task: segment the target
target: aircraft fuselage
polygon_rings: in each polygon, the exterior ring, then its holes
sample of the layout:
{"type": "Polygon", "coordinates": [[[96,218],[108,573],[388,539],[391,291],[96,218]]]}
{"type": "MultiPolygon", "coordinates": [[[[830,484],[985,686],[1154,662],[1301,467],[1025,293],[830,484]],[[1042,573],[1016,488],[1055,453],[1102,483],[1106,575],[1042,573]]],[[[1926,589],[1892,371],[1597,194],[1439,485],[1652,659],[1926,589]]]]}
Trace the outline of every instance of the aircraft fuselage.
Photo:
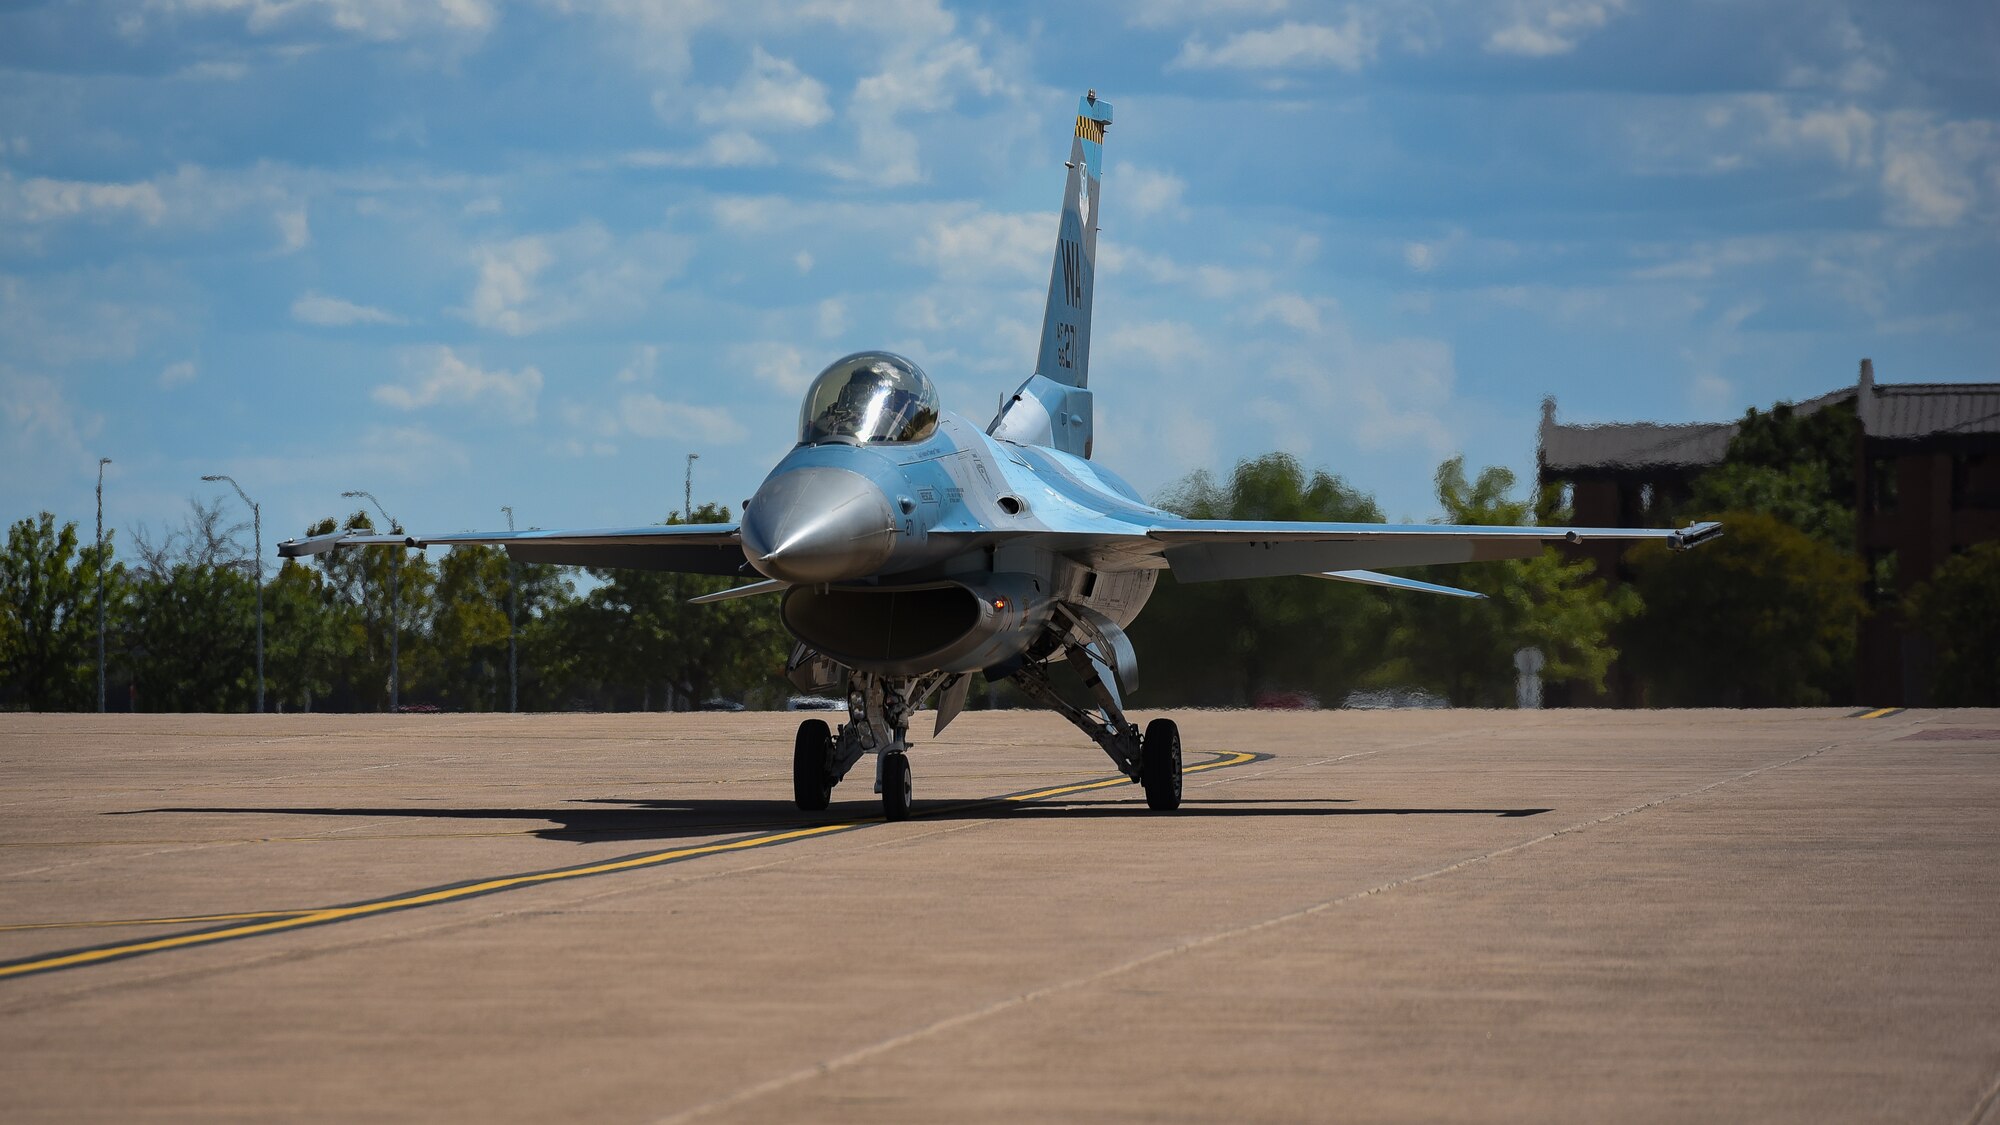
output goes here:
{"type": "Polygon", "coordinates": [[[784,624],[804,643],[854,669],[888,675],[983,671],[1007,666],[1061,639],[1054,613],[1058,603],[1091,612],[1122,629],[1141,611],[1157,579],[1157,559],[1094,558],[1064,540],[1152,524],[1166,514],[1144,503],[1128,483],[1090,461],[1046,447],[1026,446],[994,438],[955,414],[944,413],[933,435],[914,443],[862,444],[832,440],[796,446],[770,473],[744,510],[742,539],[746,561],[766,577],[793,584],[784,602],[784,624]]]}

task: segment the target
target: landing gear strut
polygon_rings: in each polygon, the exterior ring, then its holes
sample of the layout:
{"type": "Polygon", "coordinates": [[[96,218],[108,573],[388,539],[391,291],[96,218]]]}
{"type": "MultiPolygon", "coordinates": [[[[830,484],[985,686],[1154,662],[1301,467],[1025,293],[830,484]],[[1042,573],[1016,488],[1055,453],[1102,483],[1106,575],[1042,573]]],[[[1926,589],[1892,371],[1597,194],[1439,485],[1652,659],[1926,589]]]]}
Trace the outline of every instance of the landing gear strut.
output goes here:
{"type": "Polygon", "coordinates": [[[877,755],[875,791],[882,796],[885,818],[894,822],[911,816],[913,788],[906,735],[916,706],[933,691],[941,691],[941,727],[963,704],[963,692],[953,693],[965,680],[964,675],[934,674],[929,676],[894,678],[864,673],[848,674],[848,721],[833,731],[823,719],[802,721],[796,738],[793,762],[794,798],[800,810],[821,811],[829,807],[832,790],[864,755],[877,755]]]}
{"type": "Polygon", "coordinates": [[[1096,709],[1080,709],[1061,696],[1048,677],[1046,663],[1027,664],[1014,673],[1013,680],[1028,696],[1068,719],[1098,744],[1125,775],[1144,786],[1149,808],[1163,812],[1179,808],[1182,792],[1182,760],[1177,725],[1169,719],[1155,719],[1143,735],[1124,713],[1118,684],[1121,677],[1130,683],[1133,664],[1124,634],[1103,620],[1072,613],[1072,630],[1063,644],[1064,655],[1081,676],[1097,703],[1096,709]]]}

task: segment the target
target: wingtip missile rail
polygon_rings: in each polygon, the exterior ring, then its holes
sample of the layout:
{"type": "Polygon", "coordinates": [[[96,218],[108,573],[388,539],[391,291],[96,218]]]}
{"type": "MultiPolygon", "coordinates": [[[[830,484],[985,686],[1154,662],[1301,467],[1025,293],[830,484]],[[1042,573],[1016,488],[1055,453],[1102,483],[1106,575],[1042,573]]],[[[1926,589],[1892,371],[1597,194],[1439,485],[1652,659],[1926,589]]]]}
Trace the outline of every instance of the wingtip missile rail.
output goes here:
{"type": "Polygon", "coordinates": [[[1703,521],[1691,525],[1678,531],[1667,539],[1669,549],[1678,552],[1688,550],[1721,536],[1723,532],[1722,524],[1715,521],[1703,521]]]}

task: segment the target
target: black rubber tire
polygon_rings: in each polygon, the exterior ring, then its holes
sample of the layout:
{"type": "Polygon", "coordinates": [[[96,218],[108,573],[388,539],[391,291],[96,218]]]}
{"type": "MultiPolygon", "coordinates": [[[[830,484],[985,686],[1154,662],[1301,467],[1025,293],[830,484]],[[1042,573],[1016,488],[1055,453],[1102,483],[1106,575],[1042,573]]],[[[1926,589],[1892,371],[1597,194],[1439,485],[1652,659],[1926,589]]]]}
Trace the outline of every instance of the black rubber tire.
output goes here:
{"type": "Polygon", "coordinates": [[[1140,779],[1150,808],[1157,811],[1173,811],[1181,805],[1183,783],[1181,744],[1177,726],[1171,719],[1155,719],[1148,724],[1142,741],[1140,779]]]}
{"type": "Polygon", "coordinates": [[[802,811],[822,811],[829,807],[834,780],[831,774],[832,732],[825,720],[811,719],[801,723],[796,736],[793,763],[795,803],[802,811]]]}
{"type": "Polygon", "coordinates": [[[889,821],[900,821],[908,819],[911,813],[912,797],[912,774],[906,754],[897,753],[884,756],[882,765],[883,804],[885,819],[889,821]]]}

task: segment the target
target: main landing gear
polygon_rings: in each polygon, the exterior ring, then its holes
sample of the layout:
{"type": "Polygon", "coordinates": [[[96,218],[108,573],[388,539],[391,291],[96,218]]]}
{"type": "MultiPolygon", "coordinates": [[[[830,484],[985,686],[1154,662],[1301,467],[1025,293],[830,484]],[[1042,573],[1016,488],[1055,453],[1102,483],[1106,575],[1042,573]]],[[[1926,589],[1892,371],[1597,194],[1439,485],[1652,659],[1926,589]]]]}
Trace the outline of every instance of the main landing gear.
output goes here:
{"type": "Polygon", "coordinates": [[[821,811],[829,806],[832,789],[839,779],[834,769],[834,739],[828,723],[823,720],[813,719],[802,722],[797,733],[793,761],[794,800],[800,810],[821,811]]]}
{"type": "Polygon", "coordinates": [[[1120,680],[1129,691],[1137,669],[1128,642],[1117,627],[1101,617],[1063,607],[1073,626],[1063,645],[1065,659],[1078,671],[1098,706],[1087,710],[1071,704],[1050,682],[1045,664],[1031,662],[1015,672],[1012,680],[1033,699],[1065,717],[1095,741],[1125,775],[1143,786],[1150,809],[1169,812],[1180,807],[1183,786],[1181,746],[1177,726],[1171,719],[1156,719],[1149,723],[1143,736],[1122,710],[1120,680]]]}
{"type": "Polygon", "coordinates": [[[1180,737],[1175,722],[1167,719],[1155,719],[1149,723],[1142,741],[1139,780],[1145,791],[1149,808],[1160,811],[1176,810],[1181,803],[1183,788],[1183,768],[1180,737]]]}

